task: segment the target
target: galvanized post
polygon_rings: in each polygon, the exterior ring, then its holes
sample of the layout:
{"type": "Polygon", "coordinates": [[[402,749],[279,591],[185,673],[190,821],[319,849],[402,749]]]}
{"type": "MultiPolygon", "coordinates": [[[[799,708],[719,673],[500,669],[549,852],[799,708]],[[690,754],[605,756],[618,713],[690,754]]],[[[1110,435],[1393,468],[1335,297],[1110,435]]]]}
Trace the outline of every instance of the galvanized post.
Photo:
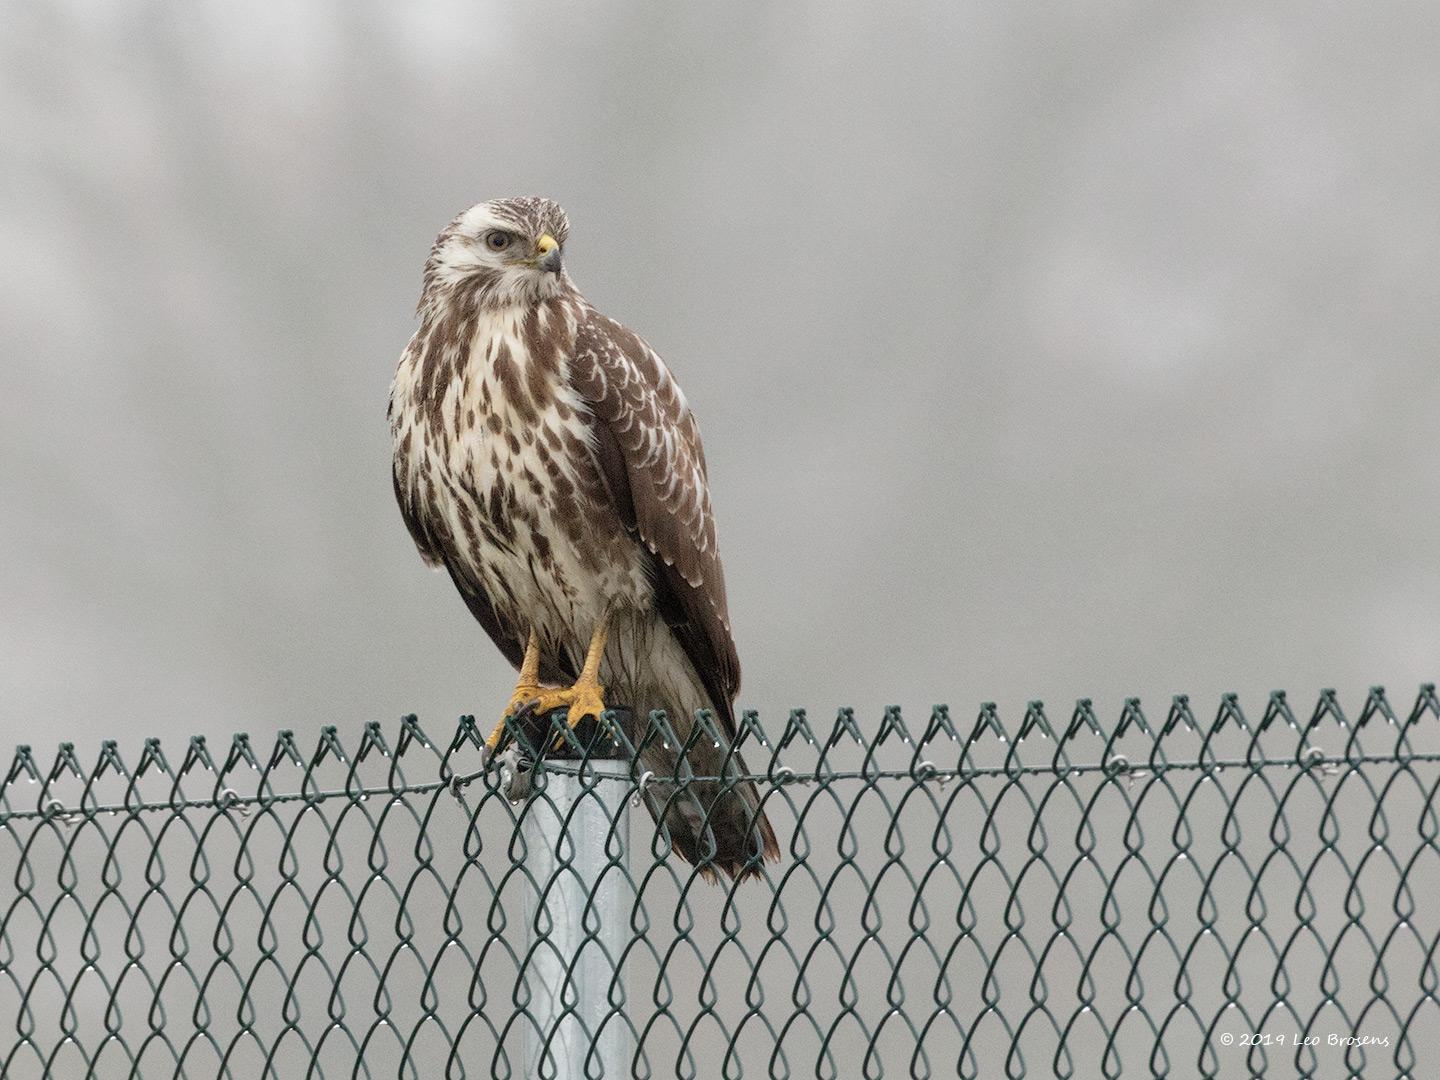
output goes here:
{"type": "Polygon", "coordinates": [[[634,893],[628,873],[628,775],[622,762],[591,759],[584,776],[543,766],[544,776],[535,776],[536,790],[524,819],[525,864],[537,886],[525,899],[526,951],[530,958],[525,972],[532,1023],[525,1026],[523,1076],[569,1080],[630,1076],[635,1041],[623,1010],[612,1016],[612,1002],[624,1003],[627,991],[622,958],[627,943],[634,893]]]}

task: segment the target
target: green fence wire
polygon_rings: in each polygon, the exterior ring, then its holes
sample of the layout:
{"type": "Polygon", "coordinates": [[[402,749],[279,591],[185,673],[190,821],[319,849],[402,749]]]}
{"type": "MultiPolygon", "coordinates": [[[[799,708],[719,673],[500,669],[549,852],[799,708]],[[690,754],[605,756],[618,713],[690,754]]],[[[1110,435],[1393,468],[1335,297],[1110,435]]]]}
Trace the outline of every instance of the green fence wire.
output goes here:
{"type": "MultiPolygon", "coordinates": [[[[606,1076],[801,1077],[1440,1076],[1440,814],[1440,704],[1429,684],[1398,714],[1377,687],[1348,715],[1330,690],[1307,712],[1277,693],[1248,715],[1232,694],[1200,718],[1184,696],[1150,716],[1132,699],[1106,724],[1086,700],[1061,719],[1037,704],[1005,722],[994,704],[961,721],[942,708],[912,723],[895,708],[867,724],[846,709],[820,723],[798,711],[768,727],[746,713],[738,736],[785,854],[759,881],[715,886],[675,857],[640,802],[682,796],[692,776],[641,777],[569,740],[568,752],[535,765],[525,797],[505,769],[480,769],[481,732],[470,717],[438,743],[410,716],[389,732],[371,723],[350,746],[326,727],[312,748],[284,731],[263,749],[243,733],[221,748],[199,737],[172,751],[149,739],[134,757],[107,741],[94,759],[63,743],[52,760],[20,746],[0,785],[0,1068],[6,1079],[606,1076]]],[[[605,723],[599,741],[679,740],[660,714],[639,734],[605,723]]]]}

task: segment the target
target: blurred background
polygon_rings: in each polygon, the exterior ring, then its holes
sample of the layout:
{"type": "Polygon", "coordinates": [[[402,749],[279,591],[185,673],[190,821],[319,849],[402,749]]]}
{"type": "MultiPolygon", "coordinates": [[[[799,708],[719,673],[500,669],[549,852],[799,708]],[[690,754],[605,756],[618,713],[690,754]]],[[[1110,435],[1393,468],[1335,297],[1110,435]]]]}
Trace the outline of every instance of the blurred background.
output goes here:
{"type": "Polygon", "coordinates": [[[944,700],[963,718],[991,699],[1011,718],[1034,696],[1062,715],[1082,695],[1112,719],[1129,693],[1161,713],[1171,692],[1192,693],[1202,714],[1232,688],[1258,712],[1263,691],[1337,686],[1349,707],[1380,681],[1402,702],[1440,672],[1439,203],[1440,9],[1425,4],[1019,4],[601,5],[320,2],[246,7],[199,1],[183,5],[107,2],[0,5],[0,735],[11,742],[123,740],[359,725],[413,711],[438,732],[458,713],[497,714],[514,678],[442,576],[423,569],[392,502],[385,404],[432,238],[457,211],[488,196],[547,193],[571,213],[571,274],[597,305],[649,338],[675,370],[702,421],[744,675],[740,704],[768,716],[854,704],[870,726],[892,701],[920,714],[944,700]]]}

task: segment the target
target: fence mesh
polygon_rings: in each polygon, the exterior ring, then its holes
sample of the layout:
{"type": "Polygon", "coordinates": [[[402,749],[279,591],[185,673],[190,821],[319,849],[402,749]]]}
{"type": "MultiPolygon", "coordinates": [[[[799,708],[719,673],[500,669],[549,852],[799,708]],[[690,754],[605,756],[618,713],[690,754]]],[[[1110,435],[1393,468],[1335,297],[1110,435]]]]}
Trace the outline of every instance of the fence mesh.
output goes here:
{"type": "MultiPolygon", "coordinates": [[[[768,727],[746,713],[738,735],[785,853],[757,882],[712,885],[669,852],[666,834],[631,806],[652,797],[656,779],[593,756],[577,742],[535,767],[523,799],[501,769],[480,769],[481,730],[467,717],[440,743],[408,716],[391,733],[372,723],[347,747],[331,727],[303,749],[288,731],[262,749],[241,733],[222,749],[198,737],[172,751],[149,739],[134,757],[107,741],[94,759],[63,743],[52,760],[19,746],[0,790],[0,1074],[8,1078],[640,1076],[645,1077],[1440,1076],[1439,909],[1440,705],[1430,684],[1398,715],[1377,687],[1347,716],[1332,691],[1298,713],[1280,692],[1249,715],[1232,695],[1200,719],[1184,696],[1150,716],[1132,699],[1106,724],[1086,700],[1053,720],[1038,702],[1005,723],[994,704],[959,722],[943,707],[912,724],[896,708],[865,724],[848,709],[818,724],[799,711],[768,727]]],[[[640,739],[677,738],[658,713],[640,739]]],[[[676,774],[659,787],[680,792],[696,778],[676,774]]],[[[630,753],[621,723],[600,730],[630,753]]]]}

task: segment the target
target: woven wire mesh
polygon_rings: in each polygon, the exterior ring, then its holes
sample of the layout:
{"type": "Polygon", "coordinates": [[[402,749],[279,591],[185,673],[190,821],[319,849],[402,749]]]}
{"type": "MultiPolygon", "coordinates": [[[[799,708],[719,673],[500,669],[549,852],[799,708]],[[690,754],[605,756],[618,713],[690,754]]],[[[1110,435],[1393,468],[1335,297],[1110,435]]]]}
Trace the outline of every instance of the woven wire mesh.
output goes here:
{"type": "MultiPolygon", "coordinates": [[[[1349,716],[1331,691],[1298,715],[1280,692],[1252,716],[1230,695],[1202,721],[1183,696],[1152,718],[1130,699],[1110,725],[1084,700],[1062,721],[1035,703],[1007,725],[993,704],[961,723],[941,707],[913,726],[895,708],[868,725],[846,710],[820,724],[798,711],[769,728],[747,713],[738,735],[785,853],[757,883],[711,885],[669,852],[667,837],[645,814],[615,811],[653,795],[654,777],[608,774],[571,739],[572,756],[537,766],[532,795],[512,804],[497,769],[479,770],[480,730],[464,717],[447,742],[433,742],[410,716],[389,736],[373,723],[347,748],[332,727],[304,750],[287,731],[262,751],[243,733],[219,751],[198,737],[172,756],[152,739],[131,759],[110,741],[90,760],[65,743],[51,760],[20,746],[0,787],[0,1062],[4,1077],[462,1077],[601,1074],[596,1055],[565,1065],[551,1050],[563,1023],[590,1040],[623,1033],[627,1074],[646,1077],[1440,1076],[1440,1001],[1438,997],[1440,705],[1429,685],[1398,716],[1378,688],[1349,716]],[[559,1016],[536,1009],[536,970],[564,983],[559,1016]],[[575,847],[576,811],[588,802],[603,808],[602,830],[575,847]],[[580,1001],[581,968],[600,972],[601,1000],[580,1001]],[[558,902],[581,886],[578,911],[558,902]],[[550,947],[563,928],[570,956],[550,947]],[[562,777],[575,798],[553,798],[562,777]]],[[[658,714],[642,738],[676,739],[658,714]]]]}

